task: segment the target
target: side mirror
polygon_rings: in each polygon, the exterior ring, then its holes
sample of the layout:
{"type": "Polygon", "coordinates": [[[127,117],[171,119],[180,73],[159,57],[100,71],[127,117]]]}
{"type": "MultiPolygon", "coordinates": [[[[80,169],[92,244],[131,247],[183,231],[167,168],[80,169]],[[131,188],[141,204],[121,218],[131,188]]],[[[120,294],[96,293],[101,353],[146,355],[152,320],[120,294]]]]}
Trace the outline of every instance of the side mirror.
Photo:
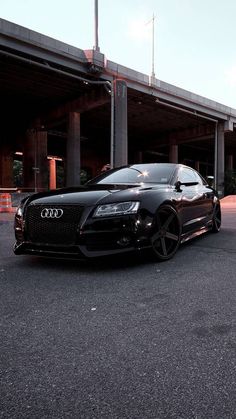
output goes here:
{"type": "Polygon", "coordinates": [[[207,182],[210,187],[213,187],[214,183],[214,176],[207,176],[206,178],[207,182]]]}
{"type": "Polygon", "coordinates": [[[175,187],[177,192],[181,192],[182,191],[181,188],[182,184],[184,186],[195,186],[199,184],[198,182],[182,182],[178,181],[175,183],[175,187]]]}
{"type": "Polygon", "coordinates": [[[181,188],[182,183],[179,181],[178,180],[175,184],[175,187],[177,192],[181,192],[182,191],[181,188]]]}

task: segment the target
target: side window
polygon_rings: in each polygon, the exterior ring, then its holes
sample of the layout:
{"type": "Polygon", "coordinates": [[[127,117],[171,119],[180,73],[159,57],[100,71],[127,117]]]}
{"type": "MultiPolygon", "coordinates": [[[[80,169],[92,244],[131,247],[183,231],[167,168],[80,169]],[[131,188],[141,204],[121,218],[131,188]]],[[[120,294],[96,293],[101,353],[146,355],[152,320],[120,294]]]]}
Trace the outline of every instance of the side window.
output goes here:
{"type": "Polygon", "coordinates": [[[198,176],[200,175],[196,172],[193,173],[195,173],[196,181],[201,185],[203,185],[203,178],[202,180],[201,176],[198,176]]]}
{"type": "Polygon", "coordinates": [[[197,182],[200,184],[202,184],[202,181],[199,175],[194,171],[190,169],[186,168],[181,168],[179,171],[178,176],[178,180],[183,183],[190,182],[197,182]]]}

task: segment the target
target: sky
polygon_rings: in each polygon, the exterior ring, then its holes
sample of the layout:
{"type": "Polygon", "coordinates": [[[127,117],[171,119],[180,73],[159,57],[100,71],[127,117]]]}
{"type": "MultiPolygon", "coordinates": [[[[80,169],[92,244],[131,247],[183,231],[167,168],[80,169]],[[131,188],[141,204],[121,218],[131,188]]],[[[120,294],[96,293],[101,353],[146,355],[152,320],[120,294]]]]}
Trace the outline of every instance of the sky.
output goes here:
{"type": "MultiPolygon", "coordinates": [[[[99,12],[99,46],[102,53],[110,60],[148,75],[152,72],[152,24],[148,23],[155,15],[154,36],[154,67],[156,78],[234,108],[236,108],[236,27],[235,21],[236,11],[236,0],[102,0],[98,0],[99,12]]],[[[82,49],[92,49],[94,45],[94,0],[0,0],[0,17],[82,49]]]]}

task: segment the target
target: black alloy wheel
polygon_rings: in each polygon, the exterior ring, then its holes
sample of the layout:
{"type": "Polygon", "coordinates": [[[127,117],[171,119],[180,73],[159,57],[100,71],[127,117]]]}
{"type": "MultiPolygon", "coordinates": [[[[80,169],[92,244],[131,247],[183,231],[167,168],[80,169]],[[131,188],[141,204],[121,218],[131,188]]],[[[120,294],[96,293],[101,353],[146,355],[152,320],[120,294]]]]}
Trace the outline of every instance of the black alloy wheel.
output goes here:
{"type": "Polygon", "coordinates": [[[158,209],[156,216],[155,231],[151,239],[152,247],[154,253],[158,260],[167,260],[173,257],[179,247],[181,235],[181,228],[179,219],[176,210],[172,206],[168,205],[163,205],[158,209]]]}
{"type": "Polygon", "coordinates": [[[221,204],[217,203],[214,208],[213,212],[212,223],[212,232],[216,233],[220,231],[221,225],[221,210],[220,205],[221,204]]]}

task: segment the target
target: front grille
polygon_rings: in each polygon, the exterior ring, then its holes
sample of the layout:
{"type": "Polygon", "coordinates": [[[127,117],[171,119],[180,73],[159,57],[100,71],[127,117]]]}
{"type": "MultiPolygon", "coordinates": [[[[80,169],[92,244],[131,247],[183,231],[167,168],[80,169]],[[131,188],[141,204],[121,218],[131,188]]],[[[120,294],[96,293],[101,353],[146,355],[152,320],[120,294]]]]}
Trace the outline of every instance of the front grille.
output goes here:
{"type": "Polygon", "coordinates": [[[37,243],[61,245],[72,245],[76,243],[77,230],[83,209],[83,207],[74,205],[52,205],[31,205],[27,208],[26,217],[26,232],[27,240],[33,243],[37,243]],[[63,209],[63,215],[59,218],[42,218],[41,213],[44,208],[59,209],[57,208],[63,209]]]}

